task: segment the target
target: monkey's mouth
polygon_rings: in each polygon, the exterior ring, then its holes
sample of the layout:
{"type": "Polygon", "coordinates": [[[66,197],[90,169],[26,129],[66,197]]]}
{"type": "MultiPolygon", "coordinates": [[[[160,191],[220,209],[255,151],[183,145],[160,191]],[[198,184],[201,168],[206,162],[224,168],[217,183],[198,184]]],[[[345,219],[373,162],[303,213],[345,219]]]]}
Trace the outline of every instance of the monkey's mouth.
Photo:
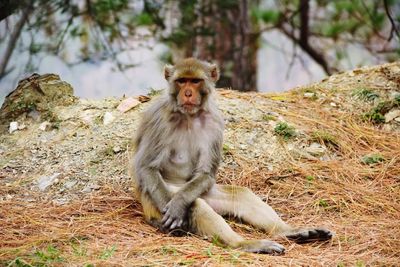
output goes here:
{"type": "Polygon", "coordinates": [[[184,103],[182,106],[185,108],[193,108],[197,106],[196,104],[192,103],[184,103]]]}
{"type": "Polygon", "coordinates": [[[191,101],[187,101],[183,103],[182,102],[182,107],[187,108],[193,108],[199,106],[197,103],[191,101]]]}
{"type": "Polygon", "coordinates": [[[180,106],[185,110],[185,111],[190,113],[192,112],[196,112],[198,107],[200,106],[194,103],[185,103],[180,106]]]}

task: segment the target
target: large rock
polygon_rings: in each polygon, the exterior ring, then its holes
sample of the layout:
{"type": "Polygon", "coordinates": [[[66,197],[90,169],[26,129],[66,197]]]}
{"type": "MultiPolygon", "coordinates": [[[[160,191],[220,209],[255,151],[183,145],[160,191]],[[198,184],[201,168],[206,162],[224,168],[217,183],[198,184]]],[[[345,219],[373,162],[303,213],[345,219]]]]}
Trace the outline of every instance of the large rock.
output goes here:
{"type": "Polygon", "coordinates": [[[76,99],[73,94],[73,89],[70,84],[61,80],[59,76],[54,74],[46,74],[42,75],[34,74],[29,77],[20,81],[16,89],[7,96],[0,110],[0,124],[4,125],[16,119],[23,114],[38,114],[44,117],[48,120],[54,118],[53,108],[56,106],[65,106],[73,103],[76,99]]]}

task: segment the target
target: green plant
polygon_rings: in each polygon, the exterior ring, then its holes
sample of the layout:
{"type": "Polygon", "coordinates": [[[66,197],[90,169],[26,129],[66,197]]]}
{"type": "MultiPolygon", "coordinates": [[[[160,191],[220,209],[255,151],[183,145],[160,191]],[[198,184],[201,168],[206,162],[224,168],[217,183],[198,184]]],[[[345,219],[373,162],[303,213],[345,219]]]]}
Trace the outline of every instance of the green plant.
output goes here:
{"type": "Polygon", "coordinates": [[[223,245],[223,244],[217,235],[215,235],[212,237],[212,241],[211,239],[212,244],[218,246],[222,247],[223,245]]]}
{"type": "Polygon", "coordinates": [[[371,121],[376,124],[385,122],[385,119],[384,114],[385,114],[395,107],[400,107],[400,96],[396,96],[393,100],[383,101],[379,102],[377,106],[373,108],[368,112],[363,115],[364,119],[371,121]]]}
{"type": "Polygon", "coordinates": [[[115,156],[114,155],[115,153],[112,145],[108,145],[107,147],[103,149],[102,154],[107,157],[115,156]]]}
{"type": "Polygon", "coordinates": [[[296,134],[295,129],[293,126],[289,126],[286,122],[279,122],[274,129],[274,132],[278,135],[282,137],[286,140],[287,140],[294,137],[296,134]]]}
{"type": "Polygon", "coordinates": [[[7,267],[32,267],[32,265],[28,263],[24,260],[18,257],[16,258],[7,264],[7,267]]]}
{"type": "Polygon", "coordinates": [[[364,156],[361,160],[361,162],[367,165],[370,165],[385,161],[384,157],[382,155],[378,154],[371,154],[364,156]]]}
{"type": "Polygon", "coordinates": [[[376,124],[380,124],[385,122],[385,118],[384,115],[379,112],[378,112],[374,109],[369,112],[365,113],[363,117],[364,117],[364,119],[372,122],[376,124]]]}
{"type": "Polygon", "coordinates": [[[78,244],[76,244],[72,243],[71,246],[73,250],[74,255],[81,257],[87,256],[87,248],[84,247],[78,244]]]}
{"type": "Polygon", "coordinates": [[[316,179],[314,178],[316,177],[310,175],[306,176],[306,178],[307,182],[311,183],[316,179]]]}
{"type": "Polygon", "coordinates": [[[380,97],[379,94],[369,89],[361,88],[360,88],[353,91],[352,95],[362,100],[367,101],[372,101],[380,97]]]}
{"type": "Polygon", "coordinates": [[[178,253],[176,249],[176,248],[169,246],[162,246],[161,249],[161,253],[164,255],[177,255],[178,253]]]}
{"type": "Polygon", "coordinates": [[[99,258],[103,260],[109,259],[114,254],[116,250],[116,246],[114,245],[109,248],[104,249],[104,250],[101,254],[99,258]]]}
{"type": "Polygon", "coordinates": [[[319,199],[321,200],[317,200],[316,204],[321,207],[325,208],[329,206],[328,201],[324,199],[319,199]]]}
{"type": "Polygon", "coordinates": [[[395,96],[394,100],[395,104],[398,104],[396,105],[400,106],[400,94],[399,94],[395,96]]]}
{"type": "Polygon", "coordinates": [[[232,155],[232,147],[231,147],[227,144],[223,144],[222,149],[223,154],[226,155],[232,155]]]}
{"type": "Polygon", "coordinates": [[[48,245],[46,249],[41,250],[37,250],[34,254],[36,259],[35,260],[34,266],[46,266],[51,264],[49,263],[63,262],[64,258],[61,257],[60,252],[58,249],[51,245],[48,245]]]}
{"type": "Polygon", "coordinates": [[[213,255],[212,251],[213,245],[212,243],[205,251],[205,253],[208,257],[212,257],[213,255]]]}
{"type": "Polygon", "coordinates": [[[59,129],[61,125],[62,121],[55,113],[50,110],[48,111],[42,115],[43,117],[41,118],[45,121],[49,121],[51,123],[51,127],[54,129],[59,129]]]}

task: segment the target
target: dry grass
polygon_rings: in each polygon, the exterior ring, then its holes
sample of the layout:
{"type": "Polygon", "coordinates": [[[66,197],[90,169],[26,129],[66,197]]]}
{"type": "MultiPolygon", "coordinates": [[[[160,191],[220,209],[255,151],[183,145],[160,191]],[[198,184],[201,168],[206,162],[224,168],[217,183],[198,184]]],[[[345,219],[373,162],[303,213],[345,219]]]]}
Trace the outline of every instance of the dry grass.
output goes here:
{"type": "MultiPolygon", "coordinates": [[[[400,138],[398,133],[388,132],[359,119],[359,114],[339,111],[333,112],[322,108],[323,103],[316,101],[291,101],[283,105],[263,106],[267,110],[273,110],[284,116],[286,120],[305,132],[310,139],[314,131],[328,133],[334,145],[326,144],[336,157],[330,160],[295,158],[287,151],[287,164],[273,171],[267,169],[262,158],[248,159],[231,150],[228,156],[240,167],[222,169],[219,174],[219,182],[237,184],[247,186],[266,199],[290,223],[296,225],[323,225],[337,233],[331,242],[299,245],[280,239],[274,239],[286,246],[286,254],[282,256],[256,255],[221,247],[197,237],[191,236],[177,238],[161,234],[143,222],[141,215],[141,207],[123,187],[104,187],[99,191],[74,202],[60,206],[44,200],[32,202],[24,201],[22,189],[19,198],[0,201],[0,264],[14,266],[41,266],[45,265],[90,266],[171,266],[175,265],[214,266],[228,265],[255,266],[395,266],[400,262],[400,138]],[[379,153],[385,161],[369,165],[362,163],[361,157],[372,153],[379,153]]],[[[270,99],[270,95],[245,95],[233,92],[225,92],[229,97],[247,99],[250,103],[270,99]]],[[[262,238],[264,234],[241,224],[232,223],[233,227],[245,236],[262,238]]],[[[12,191],[18,194],[19,187],[1,183],[0,192],[3,197],[12,191]]],[[[250,121],[244,127],[253,127],[250,121]]],[[[291,93],[286,97],[295,98],[291,93]]],[[[322,138],[320,142],[330,141],[322,138]]],[[[45,199],[42,195],[36,199],[45,199]]]]}

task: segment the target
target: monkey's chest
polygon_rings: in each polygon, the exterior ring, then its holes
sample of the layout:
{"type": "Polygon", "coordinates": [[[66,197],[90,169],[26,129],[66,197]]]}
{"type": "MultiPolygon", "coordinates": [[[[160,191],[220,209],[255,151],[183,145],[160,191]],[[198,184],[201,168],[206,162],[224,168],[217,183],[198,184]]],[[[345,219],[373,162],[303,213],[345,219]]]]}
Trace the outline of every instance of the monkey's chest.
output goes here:
{"type": "Polygon", "coordinates": [[[208,151],[209,141],[208,129],[203,128],[199,119],[195,119],[192,123],[193,128],[189,131],[184,129],[178,130],[172,135],[170,140],[168,140],[168,156],[162,165],[163,178],[168,181],[174,183],[185,183],[192,178],[195,170],[202,165],[200,158],[206,154],[205,151],[208,151]]]}
{"type": "Polygon", "coordinates": [[[173,183],[177,183],[179,184],[187,182],[191,177],[193,173],[194,167],[194,161],[192,151],[184,148],[172,147],[170,150],[170,154],[168,158],[164,163],[162,167],[163,173],[163,178],[168,181],[173,183]]]}
{"type": "Polygon", "coordinates": [[[169,160],[171,163],[172,164],[178,166],[187,165],[191,163],[191,158],[192,156],[190,152],[186,149],[175,150],[174,148],[170,150],[170,155],[169,160]]]}

